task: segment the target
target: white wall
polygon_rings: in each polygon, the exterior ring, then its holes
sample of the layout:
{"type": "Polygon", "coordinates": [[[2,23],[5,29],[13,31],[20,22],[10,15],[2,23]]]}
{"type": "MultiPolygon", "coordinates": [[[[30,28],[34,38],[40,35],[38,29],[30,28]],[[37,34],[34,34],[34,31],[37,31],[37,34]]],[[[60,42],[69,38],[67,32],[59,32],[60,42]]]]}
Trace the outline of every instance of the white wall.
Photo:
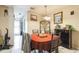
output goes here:
{"type": "Polygon", "coordinates": [[[15,14],[13,13],[14,11],[12,7],[7,9],[9,10],[9,24],[9,26],[8,24],[9,28],[9,33],[10,39],[9,43],[12,45],[14,45],[14,21],[15,19],[13,15],[15,14]]]}
{"type": "MultiPolygon", "coordinates": [[[[75,30],[79,31],[79,6],[73,6],[75,5],[71,6],[66,6],[61,8],[55,9],[53,11],[50,16],[51,18],[51,22],[50,20],[51,24],[51,30],[53,30],[55,26],[54,22],[54,18],[53,14],[60,12],[63,12],[63,22],[64,23],[60,24],[63,28],[65,25],[72,25],[75,29],[75,30]],[[70,15],[70,13],[73,9],[74,11],[74,15],[70,15]]],[[[32,30],[35,29],[39,29],[39,28],[40,24],[39,26],[40,22],[39,24],[40,20],[42,20],[41,16],[37,14],[32,12],[28,12],[28,24],[29,22],[28,28],[28,32],[31,33],[32,33],[32,30]],[[37,16],[37,21],[31,21],[30,18],[30,14],[38,15],[37,16]]],[[[49,10],[49,12],[50,12],[50,11],[49,10]]]]}
{"type": "Polygon", "coordinates": [[[5,31],[6,33],[5,28],[7,27],[8,29],[8,25],[9,21],[8,23],[9,19],[8,21],[8,16],[4,16],[4,9],[8,9],[8,8],[4,6],[0,6],[0,30],[2,31],[2,35],[5,35],[5,31]]]}
{"type": "Polygon", "coordinates": [[[13,38],[14,40],[13,33],[13,19],[14,21],[13,16],[13,9],[11,8],[6,7],[8,6],[0,6],[0,29],[2,32],[3,38],[6,32],[5,28],[8,28],[9,31],[10,41],[9,43],[13,45],[13,38]],[[7,9],[8,11],[8,16],[4,16],[4,9],[7,9]]]}
{"type": "MultiPolygon", "coordinates": [[[[68,7],[64,7],[60,9],[53,10],[52,15],[52,17],[53,17],[53,14],[59,12],[61,12],[62,10],[63,14],[63,23],[61,24],[62,26],[67,25],[72,25],[75,29],[75,30],[79,31],[79,6],[66,6],[68,7]],[[74,15],[70,15],[70,12],[73,11],[74,9],[74,15]]],[[[51,28],[53,29],[54,24],[55,25],[53,21],[55,19],[53,18],[52,18],[51,23],[52,21],[52,25],[51,28]]]]}
{"type": "Polygon", "coordinates": [[[32,30],[36,29],[39,30],[40,28],[40,24],[41,16],[35,13],[32,13],[28,12],[27,23],[28,21],[28,32],[26,32],[32,34],[32,30]],[[38,15],[37,16],[37,21],[34,21],[30,20],[30,14],[38,15]]]}

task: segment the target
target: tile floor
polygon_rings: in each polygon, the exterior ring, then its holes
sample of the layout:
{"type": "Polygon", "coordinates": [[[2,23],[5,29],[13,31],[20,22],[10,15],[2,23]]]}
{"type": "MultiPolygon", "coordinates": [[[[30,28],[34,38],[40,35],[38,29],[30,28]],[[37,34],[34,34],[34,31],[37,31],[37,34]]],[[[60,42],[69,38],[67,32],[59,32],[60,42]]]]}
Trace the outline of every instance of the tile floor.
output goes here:
{"type": "MultiPolygon", "coordinates": [[[[79,50],[72,50],[65,48],[61,46],[59,48],[59,53],[79,53],[79,50]]],[[[1,50],[0,53],[23,53],[23,51],[19,51],[17,48],[17,50],[13,50],[13,48],[9,49],[1,50]]],[[[47,51],[44,51],[44,53],[47,53],[47,51]]],[[[33,53],[34,53],[34,51],[30,52],[33,53]]],[[[38,50],[35,51],[38,52],[38,50]]],[[[54,52],[53,51],[53,53],[54,53],[54,52]]]]}

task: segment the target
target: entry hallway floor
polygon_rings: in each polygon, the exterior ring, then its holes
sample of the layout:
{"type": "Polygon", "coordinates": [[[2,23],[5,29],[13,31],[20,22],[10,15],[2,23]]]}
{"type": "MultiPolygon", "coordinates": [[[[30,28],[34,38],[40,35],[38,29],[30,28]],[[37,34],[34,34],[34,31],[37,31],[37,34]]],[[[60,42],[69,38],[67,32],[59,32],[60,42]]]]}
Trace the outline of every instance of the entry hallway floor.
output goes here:
{"type": "MultiPolygon", "coordinates": [[[[59,46],[59,53],[79,53],[79,50],[72,50],[65,48],[61,46],[59,46]]],[[[13,50],[12,48],[10,49],[1,50],[0,53],[23,53],[23,51],[15,50],[13,50]]],[[[44,51],[44,53],[49,53],[46,51],[44,51]]],[[[36,50],[36,53],[38,53],[38,50],[36,50]]],[[[33,51],[30,53],[34,53],[34,51],[33,51]]],[[[54,53],[53,51],[52,53],[54,53]]]]}

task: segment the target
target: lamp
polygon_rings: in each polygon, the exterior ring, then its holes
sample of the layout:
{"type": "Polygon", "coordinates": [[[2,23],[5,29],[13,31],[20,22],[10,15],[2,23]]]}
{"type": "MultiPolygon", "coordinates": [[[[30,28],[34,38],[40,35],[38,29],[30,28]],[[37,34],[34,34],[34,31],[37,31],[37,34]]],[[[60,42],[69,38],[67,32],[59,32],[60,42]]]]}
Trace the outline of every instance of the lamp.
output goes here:
{"type": "Polygon", "coordinates": [[[45,4],[44,8],[45,6],[45,11],[46,15],[42,18],[45,20],[49,21],[50,19],[50,18],[47,14],[47,6],[45,4]]]}

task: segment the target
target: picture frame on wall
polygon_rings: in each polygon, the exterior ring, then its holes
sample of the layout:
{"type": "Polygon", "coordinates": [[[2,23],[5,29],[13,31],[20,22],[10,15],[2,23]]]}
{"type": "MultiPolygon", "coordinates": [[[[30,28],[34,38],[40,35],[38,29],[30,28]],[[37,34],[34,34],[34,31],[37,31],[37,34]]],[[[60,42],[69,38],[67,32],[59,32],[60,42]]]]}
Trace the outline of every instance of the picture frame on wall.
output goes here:
{"type": "Polygon", "coordinates": [[[32,14],[31,13],[30,18],[32,21],[37,21],[37,16],[32,14]]]}
{"type": "Polygon", "coordinates": [[[55,13],[54,16],[54,24],[61,24],[63,21],[63,12],[57,12],[59,13],[55,13]]]}

